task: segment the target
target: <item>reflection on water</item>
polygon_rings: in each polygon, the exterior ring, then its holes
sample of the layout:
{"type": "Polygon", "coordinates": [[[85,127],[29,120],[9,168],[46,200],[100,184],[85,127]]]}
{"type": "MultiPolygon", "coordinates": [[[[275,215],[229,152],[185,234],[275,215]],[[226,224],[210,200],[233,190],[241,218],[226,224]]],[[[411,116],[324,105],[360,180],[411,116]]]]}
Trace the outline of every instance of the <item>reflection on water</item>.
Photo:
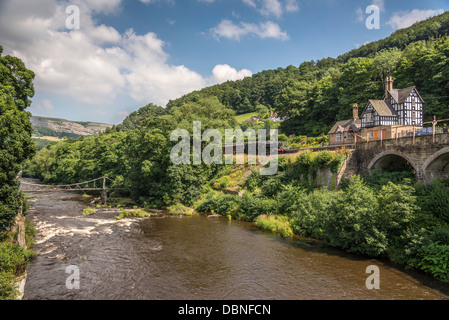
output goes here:
{"type": "Polygon", "coordinates": [[[83,204],[75,200],[64,201],[71,195],[59,194],[41,195],[31,201],[33,211],[30,216],[39,224],[40,243],[36,246],[40,254],[33,262],[29,270],[24,299],[217,299],[401,299],[449,299],[445,286],[419,273],[406,273],[386,262],[354,256],[329,248],[325,248],[296,240],[285,240],[276,235],[258,230],[252,224],[228,220],[223,218],[211,219],[201,215],[183,218],[166,216],[137,220],[116,221],[112,212],[101,212],[89,217],[82,217],[83,204]],[[377,265],[380,269],[381,290],[368,290],[364,284],[368,275],[364,272],[369,265],[377,265]],[[69,275],[64,271],[68,265],[77,265],[80,271],[80,290],[68,290],[64,284],[69,275]]]}

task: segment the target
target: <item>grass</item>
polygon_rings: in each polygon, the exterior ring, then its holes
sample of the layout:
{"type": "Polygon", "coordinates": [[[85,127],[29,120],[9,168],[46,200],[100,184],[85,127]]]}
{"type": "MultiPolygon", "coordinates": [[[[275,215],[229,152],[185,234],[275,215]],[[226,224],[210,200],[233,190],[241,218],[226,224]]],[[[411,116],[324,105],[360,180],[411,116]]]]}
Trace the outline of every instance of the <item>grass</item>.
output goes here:
{"type": "Polygon", "coordinates": [[[140,218],[151,217],[151,214],[143,210],[122,210],[120,214],[115,218],[118,220],[120,220],[126,217],[138,217],[140,218]]]}
{"type": "Polygon", "coordinates": [[[87,208],[83,210],[83,216],[87,216],[92,215],[96,213],[96,209],[92,208],[87,208]]]}
{"type": "Polygon", "coordinates": [[[256,226],[262,229],[270,231],[279,233],[285,238],[293,236],[293,231],[290,222],[288,218],[283,216],[269,215],[260,215],[256,220],[256,226]]]}
{"type": "Polygon", "coordinates": [[[258,113],[246,113],[248,114],[244,114],[236,116],[235,118],[238,123],[241,124],[246,120],[254,116],[258,116],[258,113]]]}
{"type": "Polygon", "coordinates": [[[15,239],[17,234],[5,233],[0,233],[0,300],[16,300],[19,296],[19,291],[16,283],[18,278],[25,273],[30,261],[37,255],[32,249],[34,243],[33,239],[36,234],[34,226],[30,220],[25,220],[25,233],[27,249],[21,248],[15,239]]]}
{"type": "Polygon", "coordinates": [[[173,215],[179,215],[192,216],[194,212],[194,209],[187,207],[179,203],[178,203],[167,208],[168,212],[173,215]]]}

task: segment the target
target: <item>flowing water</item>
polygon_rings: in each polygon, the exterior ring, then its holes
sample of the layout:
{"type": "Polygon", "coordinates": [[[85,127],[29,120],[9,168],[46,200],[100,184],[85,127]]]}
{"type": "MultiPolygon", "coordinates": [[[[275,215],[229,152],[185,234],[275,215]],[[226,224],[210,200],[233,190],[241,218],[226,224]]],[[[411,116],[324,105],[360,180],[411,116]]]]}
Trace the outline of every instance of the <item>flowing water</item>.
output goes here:
{"type": "Polygon", "coordinates": [[[253,224],[228,220],[224,218],[209,218],[203,215],[182,218],[162,215],[141,219],[115,219],[118,211],[102,209],[90,216],[81,215],[86,205],[72,194],[66,192],[34,194],[29,200],[31,211],[28,217],[34,221],[38,231],[36,248],[38,255],[31,264],[26,281],[24,299],[171,299],[245,300],[260,299],[267,300],[328,299],[449,299],[449,291],[446,285],[418,272],[406,271],[387,262],[350,255],[338,250],[295,239],[286,240],[274,234],[258,230],[253,224]],[[367,277],[366,268],[371,265],[379,266],[380,273],[380,290],[367,290],[365,283],[367,277]],[[72,274],[68,266],[75,266],[79,271],[79,289],[68,287],[65,282],[72,274]]]}

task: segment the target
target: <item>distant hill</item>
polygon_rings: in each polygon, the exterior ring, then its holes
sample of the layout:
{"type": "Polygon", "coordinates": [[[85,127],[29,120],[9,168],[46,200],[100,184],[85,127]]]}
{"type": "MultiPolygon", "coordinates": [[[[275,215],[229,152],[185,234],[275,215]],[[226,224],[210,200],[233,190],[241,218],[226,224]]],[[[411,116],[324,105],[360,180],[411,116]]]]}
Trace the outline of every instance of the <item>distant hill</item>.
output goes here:
{"type": "Polygon", "coordinates": [[[100,123],[92,122],[71,121],[64,119],[33,116],[31,118],[31,122],[33,126],[33,138],[39,151],[41,149],[52,142],[61,140],[65,138],[71,138],[76,139],[82,136],[89,136],[98,134],[113,126],[112,125],[100,123]]]}

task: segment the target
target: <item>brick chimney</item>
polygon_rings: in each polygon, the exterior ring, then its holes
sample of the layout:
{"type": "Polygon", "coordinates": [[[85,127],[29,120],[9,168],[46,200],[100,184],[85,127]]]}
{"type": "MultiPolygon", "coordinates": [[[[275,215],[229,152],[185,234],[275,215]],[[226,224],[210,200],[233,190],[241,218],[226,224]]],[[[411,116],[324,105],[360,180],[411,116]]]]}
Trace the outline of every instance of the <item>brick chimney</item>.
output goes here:
{"type": "Polygon", "coordinates": [[[358,120],[359,118],[359,113],[358,111],[359,107],[357,103],[356,102],[353,106],[353,118],[354,120],[358,120]]]}
{"type": "Polygon", "coordinates": [[[393,78],[390,76],[386,78],[385,85],[385,100],[389,101],[390,100],[390,96],[389,91],[392,91],[393,89],[393,78]]]}

